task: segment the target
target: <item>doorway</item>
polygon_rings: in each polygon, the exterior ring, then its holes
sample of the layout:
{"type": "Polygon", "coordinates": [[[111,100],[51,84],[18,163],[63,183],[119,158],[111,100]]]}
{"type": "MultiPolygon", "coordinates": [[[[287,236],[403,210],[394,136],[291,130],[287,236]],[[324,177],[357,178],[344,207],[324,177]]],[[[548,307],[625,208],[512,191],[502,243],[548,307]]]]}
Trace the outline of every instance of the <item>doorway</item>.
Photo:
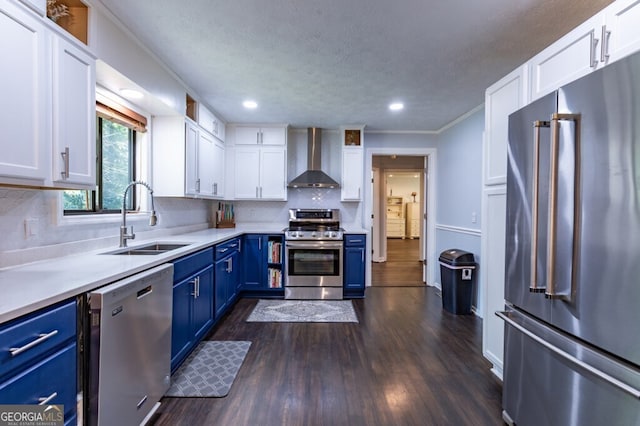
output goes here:
{"type": "Polygon", "coordinates": [[[425,214],[427,210],[426,197],[428,162],[426,157],[417,155],[373,155],[372,160],[373,181],[372,198],[372,265],[371,286],[425,286],[424,266],[426,249],[425,214]]]}

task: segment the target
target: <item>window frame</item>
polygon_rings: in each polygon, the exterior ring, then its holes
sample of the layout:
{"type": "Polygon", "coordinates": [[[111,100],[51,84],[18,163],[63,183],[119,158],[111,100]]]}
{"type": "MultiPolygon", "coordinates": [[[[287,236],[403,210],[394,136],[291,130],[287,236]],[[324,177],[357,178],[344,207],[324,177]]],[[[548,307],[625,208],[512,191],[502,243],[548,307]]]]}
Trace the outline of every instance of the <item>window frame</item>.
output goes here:
{"type": "MultiPolygon", "coordinates": [[[[83,190],[86,194],[87,199],[91,202],[91,209],[73,210],[65,209],[63,204],[63,216],[75,216],[100,215],[120,213],[122,209],[103,209],[103,170],[102,166],[103,154],[103,119],[126,127],[128,131],[129,155],[129,171],[130,181],[137,179],[138,170],[137,169],[138,162],[137,154],[138,150],[137,141],[137,131],[130,127],[111,119],[96,115],[96,189],[92,190],[83,190]]],[[[129,191],[129,201],[126,207],[127,211],[134,211],[137,204],[137,195],[136,191],[129,191]]]]}

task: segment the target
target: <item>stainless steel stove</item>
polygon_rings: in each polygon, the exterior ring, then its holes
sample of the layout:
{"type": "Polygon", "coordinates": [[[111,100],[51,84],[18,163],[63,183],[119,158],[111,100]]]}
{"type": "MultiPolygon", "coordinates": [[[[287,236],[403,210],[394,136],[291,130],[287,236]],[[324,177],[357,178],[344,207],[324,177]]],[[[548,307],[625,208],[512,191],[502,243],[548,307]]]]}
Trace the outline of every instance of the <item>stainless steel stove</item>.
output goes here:
{"type": "Polygon", "coordinates": [[[289,226],[285,231],[285,248],[287,263],[285,285],[285,299],[343,299],[343,231],[340,227],[340,212],[336,209],[289,209],[289,226]]]}

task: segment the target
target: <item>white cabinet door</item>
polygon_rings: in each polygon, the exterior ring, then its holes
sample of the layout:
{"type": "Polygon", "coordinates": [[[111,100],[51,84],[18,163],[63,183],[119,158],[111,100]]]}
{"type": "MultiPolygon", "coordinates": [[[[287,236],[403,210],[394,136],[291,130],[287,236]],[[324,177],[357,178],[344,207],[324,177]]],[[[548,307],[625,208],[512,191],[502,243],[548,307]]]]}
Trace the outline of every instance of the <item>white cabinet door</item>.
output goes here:
{"type": "Polygon", "coordinates": [[[605,65],[600,62],[600,38],[604,18],[602,14],[597,14],[579,26],[562,38],[530,60],[531,94],[531,101],[535,100],[555,90],[563,85],[573,81],[605,65]]]}
{"type": "Polygon", "coordinates": [[[224,198],[225,178],[225,145],[219,140],[214,140],[214,147],[213,145],[214,153],[212,166],[213,172],[213,198],[224,198]]]}
{"type": "Polygon", "coordinates": [[[61,37],[53,37],[53,178],[55,186],[75,188],[94,188],[96,184],[95,123],[95,61],[93,57],[61,37]]]}
{"type": "MultiPolygon", "coordinates": [[[[198,154],[199,132],[197,125],[188,120],[184,126],[185,130],[184,137],[184,146],[181,141],[174,141],[178,146],[183,147],[185,160],[184,164],[174,164],[180,176],[178,177],[185,181],[184,188],[184,195],[198,195],[199,186],[198,177],[199,173],[198,168],[198,154]]],[[[166,159],[170,162],[164,164],[158,163],[155,173],[161,173],[162,169],[173,163],[171,159],[166,159]]]]}
{"type": "Polygon", "coordinates": [[[286,150],[282,148],[268,148],[266,147],[261,149],[260,192],[260,198],[272,200],[286,200],[286,150]]]}
{"type": "Polygon", "coordinates": [[[259,127],[237,126],[235,129],[235,145],[286,145],[286,126],[270,127],[259,127]]]}
{"type": "Polygon", "coordinates": [[[484,161],[484,185],[502,184],[506,182],[507,154],[508,126],[508,116],[525,105],[528,100],[528,89],[527,66],[521,66],[488,88],[485,94],[485,130],[483,151],[484,161]]]}
{"type": "Polygon", "coordinates": [[[286,145],[286,127],[264,127],[260,129],[261,135],[261,145],[286,145]]]}
{"type": "Polygon", "coordinates": [[[198,195],[209,198],[214,196],[214,192],[215,175],[214,168],[215,158],[216,152],[214,138],[207,131],[200,130],[198,136],[197,168],[198,172],[197,187],[198,191],[198,195]]]}
{"type": "Polygon", "coordinates": [[[260,145],[260,128],[256,127],[249,127],[239,126],[235,128],[235,145],[260,145]]]}
{"type": "Polygon", "coordinates": [[[224,127],[224,123],[212,112],[200,103],[198,103],[198,123],[200,127],[222,141],[224,141],[225,136],[224,127]]]}
{"type": "Polygon", "coordinates": [[[277,147],[237,147],[235,151],[234,162],[235,171],[234,176],[234,199],[245,199],[286,200],[286,149],[277,147]]]}
{"type": "Polygon", "coordinates": [[[27,178],[27,184],[41,185],[51,173],[46,161],[50,157],[48,146],[49,142],[46,116],[49,112],[47,105],[48,69],[44,28],[37,18],[9,2],[3,2],[0,8],[0,27],[2,35],[0,39],[0,55],[3,59],[0,69],[0,142],[1,154],[0,159],[0,182],[6,183],[13,179],[15,183],[20,183],[20,178],[27,178]]]}
{"type": "Polygon", "coordinates": [[[617,0],[605,9],[605,24],[602,28],[601,39],[601,56],[600,60],[604,62],[612,62],[636,52],[640,50],[640,0],[617,0]]]}
{"type": "Polygon", "coordinates": [[[236,199],[259,199],[260,173],[260,150],[255,148],[235,148],[235,158],[234,162],[235,168],[234,180],[235,188],[234,195],[236,199]]]}
{"type": "Polygon", "coordinates": [[[363,174],[363,150],[360,148],[343,148],[342,155],[342,173],[341,196],[341,201],[360,201],[362,196],[363,174]]]}

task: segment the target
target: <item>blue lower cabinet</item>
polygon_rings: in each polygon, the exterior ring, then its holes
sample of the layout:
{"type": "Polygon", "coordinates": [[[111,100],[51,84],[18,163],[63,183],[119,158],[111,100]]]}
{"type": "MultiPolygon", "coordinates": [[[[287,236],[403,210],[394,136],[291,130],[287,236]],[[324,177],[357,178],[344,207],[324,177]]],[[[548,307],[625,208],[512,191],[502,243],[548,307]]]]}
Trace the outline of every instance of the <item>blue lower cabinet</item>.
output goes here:
{"type": "Polygon", "coordinates": [[[284,236],[281,234],[248,234],[243,237],[242,254],[243,270],[239,277],[241,281],[240,288],[244,296],[255,297],[281,297],[284,295],[283,280],[283,270],[284,266],[283,255],[283,246],[284,236]]]}
{"type": "Polygon", "coordinates": [[[65,424],[71,424],[76,415],[77,376],[78,366],[76,336],[77,322],[77,303],[72,299],[40,310],[0,325],[0,404],[32,405],[42,403],[54,405],[63,405],[63,413],[65,424]]]}
{"type": "Polygon", "coordinates": [[[349,298],[360,298],[364,297],[365,291],[365,274],[366,252],[366,236],[363,234],[355,234],[351,235],[345,235],[344,246],[344,297],[349,298]]]}
{"type": "Polygon", "coordinates": [[[173,307],[171,357],[171,370],[174,371],[211,328],[214,323],[214,296],[213,249],[209,248],[176,260],[174,266],[173,307]]]}
{"type": "Polygon", "coordinates": [[[237,290],[239,281],[240,271],[240,265],[239,263],[240,255],[238,251],[234,251],[221,259],[216,261],[215,266],[215,313],[216,319],[221,317],[234,303],[238,294],[237,290]]]}
{"type": "Polygon", "coordinates": [[[24,370],[0,383],[0,401],[4,404],[24,404],[35,405],[45,401],[49,405],[63,405],[65,421],[69,421],[76,414],[77,352],[77,346],[74,342],[24,370]]]}

